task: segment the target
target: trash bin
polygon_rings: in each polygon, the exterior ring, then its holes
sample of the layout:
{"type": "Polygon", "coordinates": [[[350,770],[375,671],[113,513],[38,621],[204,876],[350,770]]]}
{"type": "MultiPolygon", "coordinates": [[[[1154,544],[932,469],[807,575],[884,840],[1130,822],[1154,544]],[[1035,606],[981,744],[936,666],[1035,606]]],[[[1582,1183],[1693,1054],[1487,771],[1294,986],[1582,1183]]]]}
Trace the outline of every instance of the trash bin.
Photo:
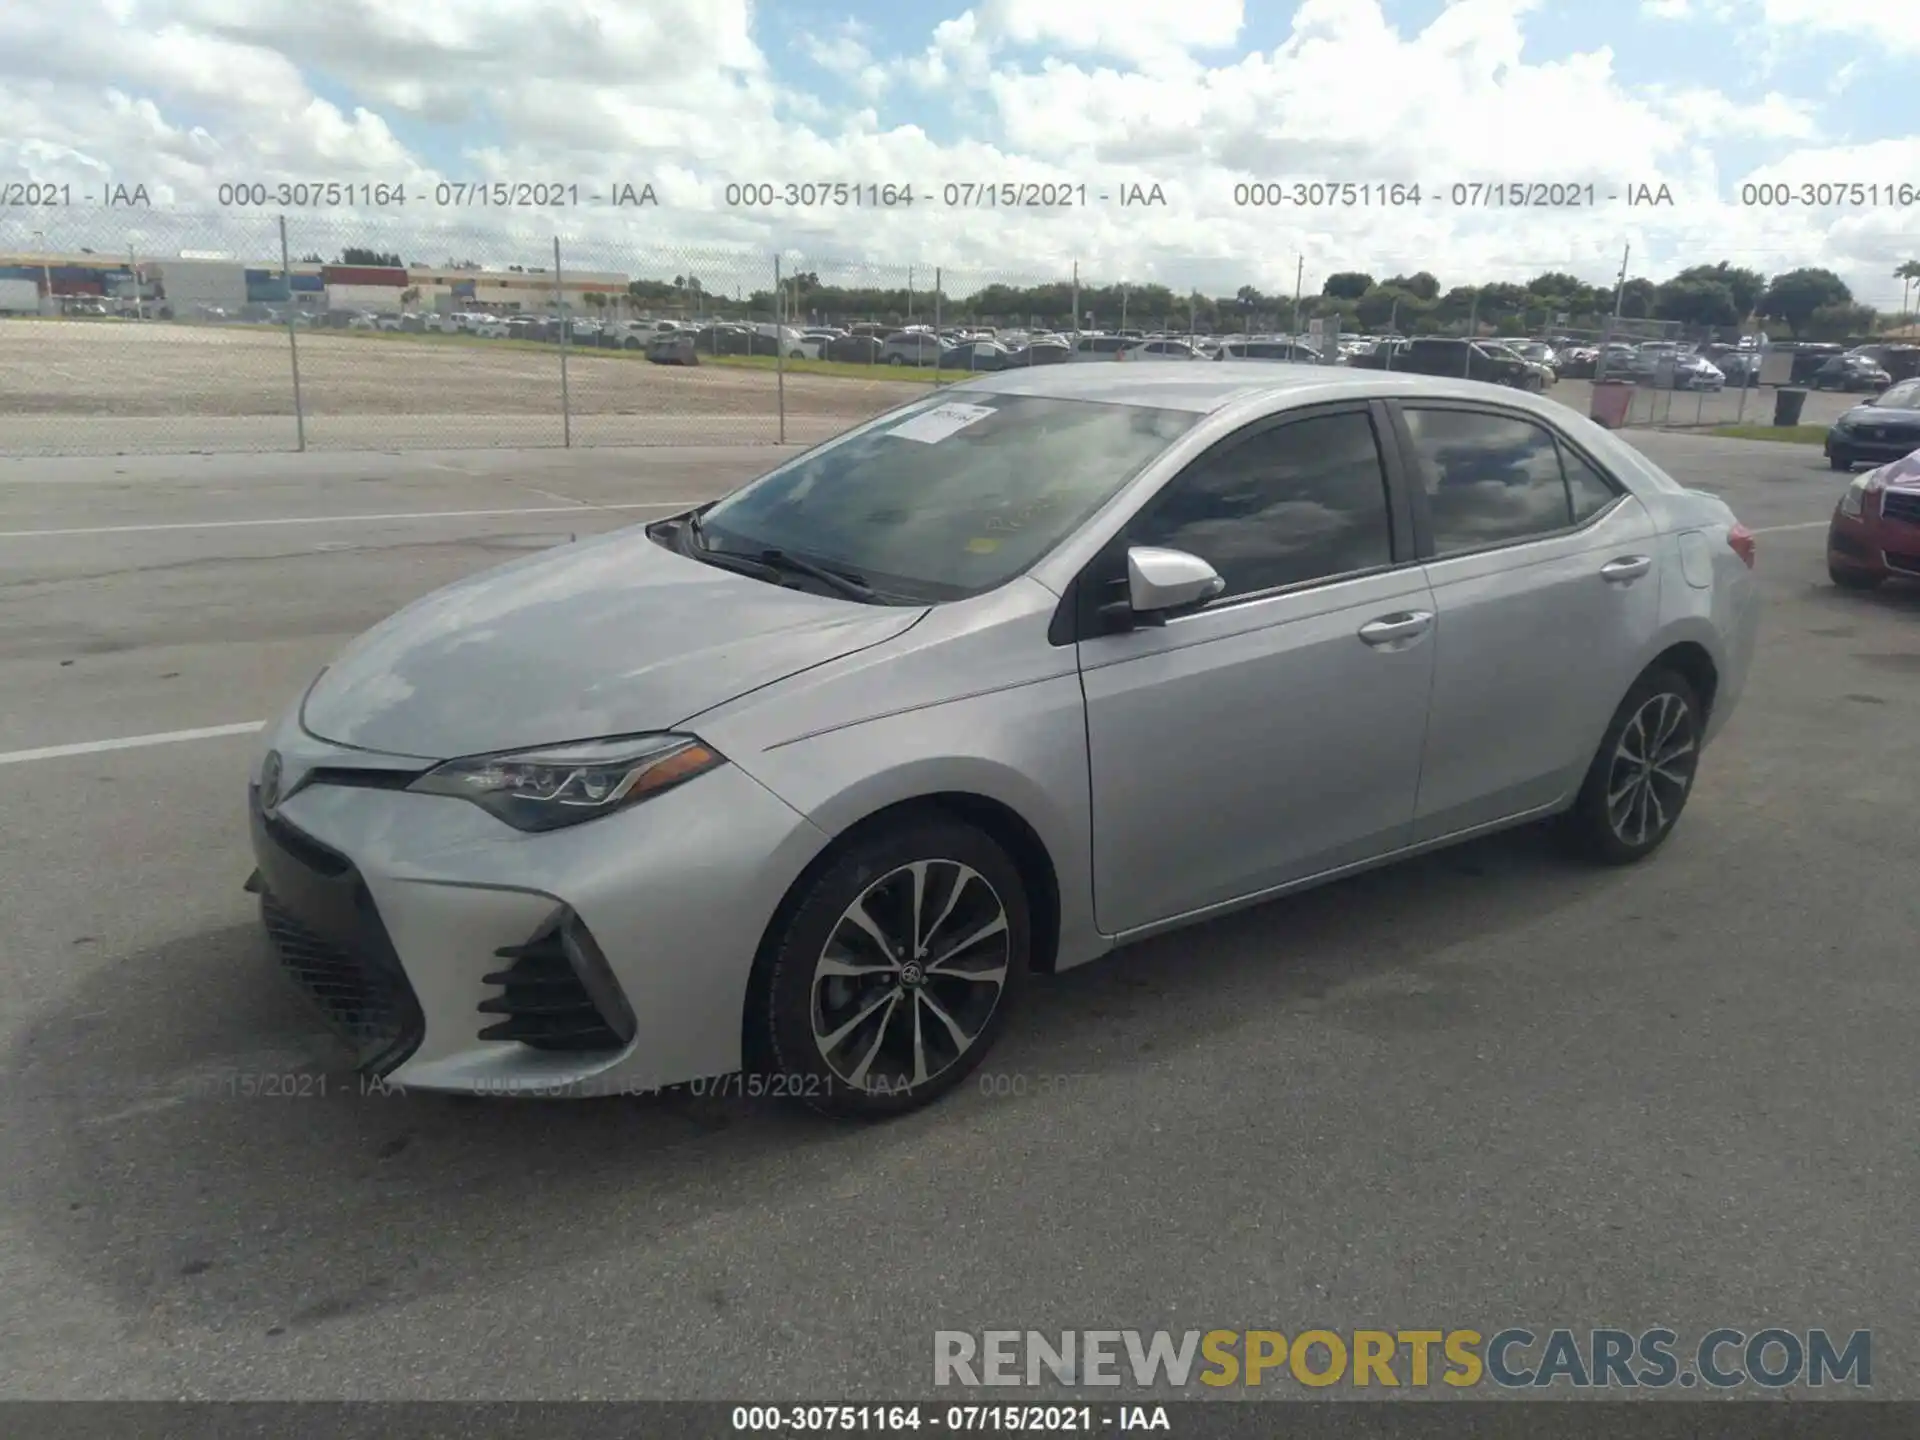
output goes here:
{"type": "Polygon", "coordinates": [[[1799,425],[1807,390],[1783,388],[1777,391],[1773,425],[1777,427],[1792,427],[1799,425]]]}
{"type": "Polygon", "coordinates": [[[1621,381],[1608,380],[1594,382],[1589,417],[1596,423],[1608,429],[1622,428],[1627,421],[1633,390],[1632,384],[1621,381]]]}

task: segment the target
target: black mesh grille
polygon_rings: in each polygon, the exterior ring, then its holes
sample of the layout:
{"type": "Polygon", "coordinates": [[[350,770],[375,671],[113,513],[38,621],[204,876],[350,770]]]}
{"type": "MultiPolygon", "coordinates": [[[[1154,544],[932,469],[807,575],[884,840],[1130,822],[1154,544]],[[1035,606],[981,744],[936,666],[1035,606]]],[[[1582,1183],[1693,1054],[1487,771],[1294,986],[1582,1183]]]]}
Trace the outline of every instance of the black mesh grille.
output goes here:
{"type": "Polygon", "coordinates": [[[1920,493],[1889,490],[1882,494],[1881,513],[1883,517],[1900,519],[1920,523],[1920,493]]]}
{"type": "Polygon", "coordinates": [[[484,982],[501,988],[501,993],[480,1003],[478,1008],[483,1015],[503,1017],[479,1031],[479,1039],[513,1041],[546,1051],[614,1051],[625,1047],[626,1039],[595,1000],[568,950],[567,928],[580,923],[568,915],[549,923],[533,940],[521,945],[500,948],[495,955],[511,962],[506,968],[484,975],[484,982]]]}
{"type": "Polygon", "coordinates": [[[1893,552],[1885,552],[1884,561],[1889,568],[1912,574],[1920,574],[1920,554],[1893,552]]]}
{"type": "Polygon", "coordinates": [[[423,1026],[418,1004],[404,978],[376,960],[351,953],[298,921],[269,891],[261,896],[262,919],[285,971],[354,1049],[362,1067],[385,1074],[417,1046],[423,1026]]]}

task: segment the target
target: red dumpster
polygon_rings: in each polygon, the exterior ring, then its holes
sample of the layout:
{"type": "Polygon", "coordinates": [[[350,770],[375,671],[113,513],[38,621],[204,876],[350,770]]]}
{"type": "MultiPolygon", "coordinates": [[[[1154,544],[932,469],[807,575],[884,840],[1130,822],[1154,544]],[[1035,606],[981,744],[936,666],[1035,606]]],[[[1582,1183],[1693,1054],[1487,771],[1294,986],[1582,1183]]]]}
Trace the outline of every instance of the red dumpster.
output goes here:
{"type": "Polygon", "coordinates": [[[1626,382],[1616,381],[1600,381],[1593,384],[1590,417],[1593,421],[1608,429],[1621,428],[1626,424],[1634,386],[1626,382]]]}

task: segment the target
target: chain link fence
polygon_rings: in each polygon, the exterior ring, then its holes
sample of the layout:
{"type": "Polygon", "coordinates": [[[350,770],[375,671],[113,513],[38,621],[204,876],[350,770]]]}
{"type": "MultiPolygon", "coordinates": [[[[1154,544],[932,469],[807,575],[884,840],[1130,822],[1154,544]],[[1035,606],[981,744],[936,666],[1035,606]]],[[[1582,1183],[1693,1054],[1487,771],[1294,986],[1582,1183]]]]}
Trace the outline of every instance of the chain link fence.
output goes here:
{"type": "MultiPolygon", "coordinates": [[[[639,222],[626,231],[555,226],[551,212],[309,214],[53,209],[0,217],[0,455],[815,442],[940,384],[981,372],[1069,361],[1077,343],[1108,353],[1160,337],[1300,339],[1315,298],[1242,289],[1230,296],[1183,293],[1150,279],[852,260],[795,250],[672,247],[650,242],[639,222]]],[[[1742,383],[1697,390],[1639,365],[1647,341],[1677,341],[1678,325],[1510,306],[1495,322],[1464,289],[1402,324],[1397,305],[1362,299],[1342,331],[1496,337],[1595,357],[1564,368],[1551,394],[1585,413],[1593,378],[1624,378],[1635,386],[1626,423],[1687,428],[1770,417],[1773,394],[1742,383]]],[[[1823,423],[1825,396],[1814,395],[1806,420],[1823,423]]]]}

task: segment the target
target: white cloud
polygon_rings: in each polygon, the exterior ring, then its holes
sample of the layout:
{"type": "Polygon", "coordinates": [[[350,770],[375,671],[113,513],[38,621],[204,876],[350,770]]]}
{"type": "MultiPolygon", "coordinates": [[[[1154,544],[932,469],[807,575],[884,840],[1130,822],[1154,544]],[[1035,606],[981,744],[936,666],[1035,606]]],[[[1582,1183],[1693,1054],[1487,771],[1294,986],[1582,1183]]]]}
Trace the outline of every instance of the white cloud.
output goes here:
{"type": "MultiPolygon", "coordinates": [[[[782,60],[812,60],[795,83],[766,59],[750,0],[335,0],[72,0],[61,8],[0,3],[0,178],[145,181],[166,204],[205,216],[218,182],[236,179],[519,179],[582,185],[653,181],[661,210],[433,214],[424,206],[376,221],[295,216],[304,235],[452,227],[489,255],[554,230],[638,269],[737,245],[743,285],[777,248],[809,258],[871,256],[869,278],[938,264],[981,281],[1089,274],[1225,288],[1291,289],[1298,255],[1314,279],[1337,269],[1432,270],[1446,282],[1525,278],[1548,268],[1609,280],[1625,243],[1655,274],[1724,255],[1770,270],[1836,256],[1874,286],[1916,211],[1824,209],[1760,214],[1740,207],[1720,154],[1740,139],[1797,146],[1774,169],[1826,180],[1920,175],[1908,151],[1833,150],[1821,124],[1826,97],[1783,85],[1753,102],[1711,88],[1638,85],[1608,49],[1544,56],[1529,40],[1539,0],[1455,0],[1422,32],[1396,30],[1376,0],[1302,0],[1284,41],[1267,52],[1234,54],[1247,18],[1238,0],[982,0],[938,23],[904,54],[878,53],[874,33],[849,22],[778,41],[782,60]],[[1454,182],[1592,184],[1598,198],[1641,184],[1671,186],[1675,207],[1463,210],[1449,200],[1454,182]],[[1296,180],[1421,184],[1427,201],[1416,208],[1236,206],[1236,183],[1296,180]],[[727,183],[906,183],[922,198],[908,209],[726,205],[727,183]],[[1063,209],[946,209],[942,187],[1022,179],[1086,186],[1089,204],[1063,209]],[[1126,208],[1093,198],[1131,183],[1162,186],[1166,207],[1126,208]]],[[[1841,26],[1823,1],[1769,0],[1779,37],[1841,26]]],[[[121,218],[70,216],[105,233],[121,218]]]]}
{"type": "Polygon", "coordinates": [[[1881,51],[1903,55],[1920,54],[1920,26],[1911,7],[1905,4],[1850,5],[1829,0],[1762,0],[1762,18],[1770,29],[1861,41],[1881,51]]]}

